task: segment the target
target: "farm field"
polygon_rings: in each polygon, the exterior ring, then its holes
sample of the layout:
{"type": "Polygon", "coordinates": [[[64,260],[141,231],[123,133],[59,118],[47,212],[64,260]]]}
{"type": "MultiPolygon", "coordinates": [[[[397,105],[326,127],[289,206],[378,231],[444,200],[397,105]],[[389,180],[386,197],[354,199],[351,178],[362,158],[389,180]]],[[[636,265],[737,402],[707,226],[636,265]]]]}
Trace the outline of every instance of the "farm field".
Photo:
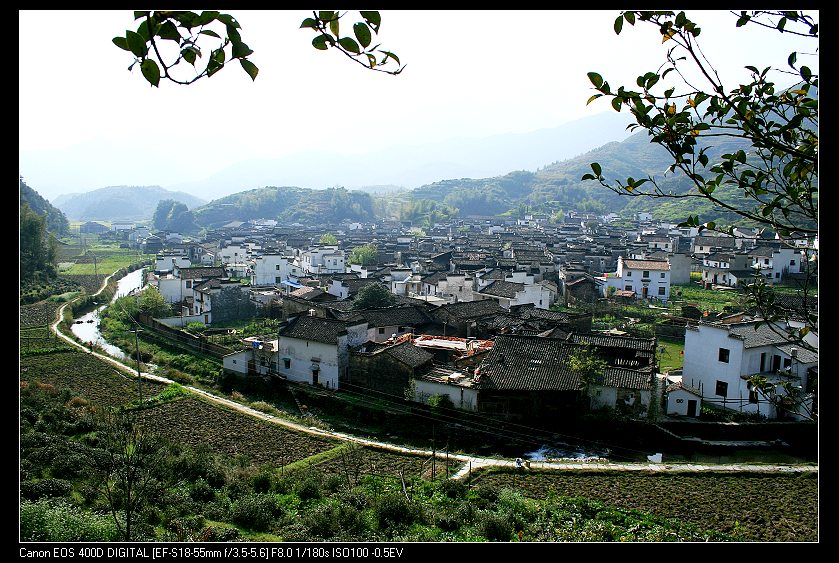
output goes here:
{"type": "MultiPolygon", "coordinates": [[[[368,475],[377,475],[398,476],[402,474],[406,477],[419,477],[431,481],[432,473],[431,455],[407,455],[376,448],[355,446],[349,448],[342,454],[337,455],[313,466],[316,470],[325,474],[343,474],[348,470],[359,478],[368,475]]],[[[435,480],[447,478],[445,453],[437,452],[433,470],[435,480]]],[[[448,466],[450,475],[455,473],[464,463],[458,460],[450,459],[448,466]]]]}
{"type": "Polygon", "coordinates": [[[282,427],[221,406],[217,406],[193,397],[187,397],[141,411],[141,422],[151,430],[163,433],[169,438],[194,446],[206,445],[215,451],[232,457],[245,456],[251,462],[258,465],[269,464],[278,467],[324,452],[337,446],[342,442],[288,430],[282,427]]]}
{"type": "Polygon", "coordinates": [[[805,542],[818,541],[818,477],[814,475],[715,473],[688,474],[579,472],[565,471],[503,472],[490,470],[478,473],[472,481],[477,484],[512,487],[531,498],[545,498],[551,495],[594,499],[616,507],[641,510],[667,518],[674,518],[700,527],[737,535],[744,541],[805,542]]]}
{"type": "MultiPolygon", "coordinates": [[[[20,380],[32,383],[37,382],[52,385],[59,389],[69,389],[74,394],[101,405],[110,406],[119,406],[136,398],[138,385],[136,380],[119,372],[116,368],[83,351],[74,349],[35,356],[23,356],[20,361],[20,380]]],[[[159,393],[166,385],[143,379],[143,394],[147,397],[159,393]]]]}

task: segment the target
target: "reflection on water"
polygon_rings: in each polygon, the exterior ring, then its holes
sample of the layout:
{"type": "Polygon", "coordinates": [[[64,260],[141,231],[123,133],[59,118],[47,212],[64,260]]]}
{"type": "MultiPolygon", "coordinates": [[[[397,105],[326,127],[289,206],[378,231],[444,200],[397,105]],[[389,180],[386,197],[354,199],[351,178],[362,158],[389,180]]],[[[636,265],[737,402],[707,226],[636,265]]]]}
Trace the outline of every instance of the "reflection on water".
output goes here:
{"type": "Polygon", "coordinates": [[[607,449],[589,448],[584,448],[575,447],[569,444],[566,444],[561,447],[551,446],[542,446],[538,450],[524,454],[522,458],[533,461],[543,461],[555,459],[575,459],[580,460],[600,458],[607,458],[609,453],[607,449]]]}
{"type": "MultiPolygon", "coordinates": [[[[99,313],[107,305],[101,305],[95,310],[75,319],[71,329],[74,334],[82,341],[88,343],[93,343],[101,348],[113,357],[124,360],[129,358],[122,350],[106,341],[99,331],[99,324],[100,320],[99,313]]],[[[143,269],[138,269],[119,279],[117,283],[117,288],[112,301],[142,287],[143,281],[143,269]]]]}

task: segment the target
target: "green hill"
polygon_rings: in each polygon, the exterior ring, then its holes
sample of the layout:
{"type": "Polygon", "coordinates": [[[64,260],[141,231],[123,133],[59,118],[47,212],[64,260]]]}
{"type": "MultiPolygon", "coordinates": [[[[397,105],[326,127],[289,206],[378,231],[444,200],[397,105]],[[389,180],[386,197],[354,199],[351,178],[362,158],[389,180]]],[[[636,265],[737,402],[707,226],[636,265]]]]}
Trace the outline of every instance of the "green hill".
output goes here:
{"type": "Polygon", "coordinates": [[[196,223],[205,228],[216,228],[232,221],[244,221],[256,219],[273,219],[283,223],[319,224],[340,222],[344,220],[359,221],[369,221],[374,218],[373,199],[369,193],[358,191],[349,191],[343,188],[330,188],[322,190],[294,187],[275,187],[271,186],[245,191],[216,200],[193,210],[196,223]]]}
{"type": "Polygon", "coordinates": [[[27,204],[35,212],[40,215],[46,215],[46,224],[47,230],[57,235],[67,234],[69,231],[69,223],[63,212],[55,207],[21,179],[20,182],[20,205],[27,204]]]}

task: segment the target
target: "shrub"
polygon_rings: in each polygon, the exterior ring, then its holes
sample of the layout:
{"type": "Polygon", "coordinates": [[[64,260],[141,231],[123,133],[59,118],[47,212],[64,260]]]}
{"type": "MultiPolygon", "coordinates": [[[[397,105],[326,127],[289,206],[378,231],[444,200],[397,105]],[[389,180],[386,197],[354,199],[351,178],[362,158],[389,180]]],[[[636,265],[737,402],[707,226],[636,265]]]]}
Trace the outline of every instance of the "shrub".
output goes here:
{"type": "Polygon", "coordinates": [[[199,478],[192,482],[189,493],[191,500],[198,502],[207,502],[213,500],[216,494],[213,488],[207,481],[202,478],[199,478]]]}
{"type": "Polygon", "coordinates": [[[491,541],[510,541],[513,531],[512,525],[505,515],[485,511],[479,514],[478,529],[482,535],[491,541]]]}
{"type": "Polygon", "coordinates": [[[36,482],[30,481],[21,483],[20,488],[22,497],[27,499],[34,500],[44,497],[61,497],[68,496],[71,492],[73,488],[70,482],[62,479],[48,478],[36,482]]]}
{"type": "Polygon", "coordinates": [[[254,531],[268,531],[275,517],[281,513],[281,509],[272,495],[264,494],[248,494],[239,499],[232,504],[231,511],[231,519],[234,523],[254,531]]]}
{"type": "Polygon", "coordinates": [[[23,500],[20,505],[20,537],[21,541],[54,542],[106,542],[119,541],[121,537],[113,520],[108,516],[92,513],[79,508],[62,499],[41,499],[34,502],[23,500]]]}
{"type": "Polygon", "coordinates": [[[386,529],[410,525],[421,520],[421,508],[416,504],[407,500],[401,493],[392,492],[385,493],[377,498],[373,508],[376,521],[380,529],[386,529]]]}
{"type": "Polygon", "coordinates": [[[304,518],[304,523],[309,533],[315,538],[328,540],[333,538],[340,533],[340,520],[337,508],[332,503],[324,503],[312,508],[305,513],[304,518]]]}
{"type": "Polygon", "coordinates": [[[467,486],[460,480],[448,479],[443,481],[440,487],[442,491],[447,497],[455,499],[462,498],[467,494],[467,486]]]}
{"type": "Polygon", "coordinates": [[[322,497],[322,492],[320,488],[320,484],[313,476],[308,476],[297,483],[294,487],[294,491],[302,502],[319,499],[322,497]]]}

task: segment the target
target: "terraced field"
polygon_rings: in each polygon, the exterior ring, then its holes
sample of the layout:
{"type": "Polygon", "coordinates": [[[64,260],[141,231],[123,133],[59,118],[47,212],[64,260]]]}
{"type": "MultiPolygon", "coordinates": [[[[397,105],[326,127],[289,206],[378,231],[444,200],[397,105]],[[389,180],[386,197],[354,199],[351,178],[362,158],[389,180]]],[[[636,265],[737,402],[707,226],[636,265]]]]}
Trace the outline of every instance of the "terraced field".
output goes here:
{"type": "Polygon", "coordinates": [[[287,465],[333,448],[342,442],[288,430],[282,427],[237,411],[190,397],[159,405],[141,412],[141,421],[150,429],[164,434],[171,439],[195,446],[208,444],[214,451],[232,456],[244,456],[254,464],[287,465]]]}
{"type": "Polygon", "coordinates": [[[551,495],[596,499],[613,506],[650,512],[666,518],[676,518],[703,528],[738,534],[744,541],[811,542],[818,540],[818,477],[814,475],[723,473],[701,473],[691,474],[616,472],[575,472],[569,471],[535,472],[495,472],[478,473],[473,483],[512,487],[533,498],[544,498],[551,495]]]}
{"type": "MultiPolygon", "coordinates": [[[[419,477],[430,480],[434,472],[434,480],[447,478],[445,453],[438,452],[433,464],[430,455],[406,455],[382,449],[367,447],[357,447],[349,449],[342,453],[316,465],[317,470],[326,474],[344,474],[349,471],[354,477],[360,477],[371,474],[377,475],[398,476],[402,474],[406,477],[419,477]]],[[[463,462],[450,459],[448,473],[453,474],[459,469],[463,462]]]]}
{"type": "MultiPolygon", "coordinates": [[[[110,406],[119,406],[137,398],[138,387],[137,380],[121,373],[114,367],[88,353],[74,349],[46,354],[22,357],[20,363],[20,381],[47,383],[59,389],[70,389],[73,394],[87,399],[95,404],[110,406]]],[[[144,380],[142,388],[145,397],[157,394],[164,388],[163,384],[144,380]]]]}

